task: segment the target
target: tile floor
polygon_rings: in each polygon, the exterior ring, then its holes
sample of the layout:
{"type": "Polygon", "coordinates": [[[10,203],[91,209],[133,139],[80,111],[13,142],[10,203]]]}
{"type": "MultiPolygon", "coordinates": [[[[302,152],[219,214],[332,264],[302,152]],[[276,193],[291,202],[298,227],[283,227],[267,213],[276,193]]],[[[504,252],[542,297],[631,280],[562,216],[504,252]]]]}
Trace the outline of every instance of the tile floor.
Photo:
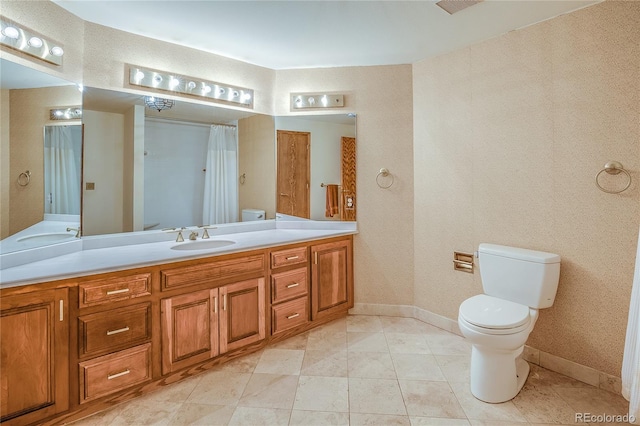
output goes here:
{"type": "Polygon", "coordinates": [[[628,411],[628,403],[621,397],[533,365],[526,385],[517,397],[507,403],[491,404],[480,402],[471,395],[468,384],[469,374],[470,345],[461,337],[413,319],[377,316],[350,316],[270,346],[259,352],[233,361],[197,376],[76,422],[73,426],[96,425],[467,425],[574,424],[575,413],[622,415],[628,411]]]}

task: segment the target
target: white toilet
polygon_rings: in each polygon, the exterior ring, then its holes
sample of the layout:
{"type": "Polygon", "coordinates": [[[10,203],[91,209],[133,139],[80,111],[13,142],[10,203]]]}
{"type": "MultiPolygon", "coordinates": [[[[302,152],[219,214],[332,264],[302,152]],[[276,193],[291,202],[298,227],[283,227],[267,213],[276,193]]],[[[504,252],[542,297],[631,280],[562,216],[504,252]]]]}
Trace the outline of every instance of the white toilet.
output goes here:
{"type": "Polygon", "coordinates": [[[472,394],[480,400],[492,403],[497,403],[510,400],[516,396],[524,384],[529,373],[529,364],[521,358],[524,345],[538,317],[538,309],[547,308],[553,305],[558,285],[560,268],[560,256],[555,254],[519,248],[489,244],[480,244],[478,251],[478,259],[484,294],[474,296],[461,303],[459,310],[458,324],[462,333],[472,344],[470,372],[470,385],[472,394]]]}
{"type": "Polygon", "coordinates": [[[242,223],[243,222],[261,220],[265,220],[265,212],[264,210],[256,209],[242,209],[241,216],[242,223]]]}

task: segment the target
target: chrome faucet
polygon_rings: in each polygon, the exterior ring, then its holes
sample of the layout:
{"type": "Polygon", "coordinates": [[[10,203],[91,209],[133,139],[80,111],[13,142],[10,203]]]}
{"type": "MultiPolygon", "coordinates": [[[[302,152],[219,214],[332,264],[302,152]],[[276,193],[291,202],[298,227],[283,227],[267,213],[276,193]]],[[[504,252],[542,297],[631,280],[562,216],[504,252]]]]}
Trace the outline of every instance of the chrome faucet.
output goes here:
{"type": "Polygon", "coordinates": [[[81,227],[75,228],[68,227],[67,229],[66,227],[66,232],[75,231],[76,231],[75,238],[80,238],[81,231],[81,227]]]}
{"type": "Polygon", "coordinates": [[[176,242],[183,242],[184,240],[182,233],[183,230],[187,228],[184,227],[179,227],[181,228],[168,228],[162,229],[162,231],[167,232],[177,232],[177,235],[176,242]]]}
{"type": "Polygon", "coordinates": [[[209,225],[201,225],[197,227],[200,228],[204,228],[204,230],[203,234],[201,238],[204,239],[209,239],[210,237],[208,231],[209,229],[214,230],[212,229],[217,229],[216,227],[212,227],[209,225]]]}
{"type": "Polygon", "coordinates": [[[198,236],[198,233],[194,231],[192,231],[189,236],[189,240],[196,240],[198,236]]]}

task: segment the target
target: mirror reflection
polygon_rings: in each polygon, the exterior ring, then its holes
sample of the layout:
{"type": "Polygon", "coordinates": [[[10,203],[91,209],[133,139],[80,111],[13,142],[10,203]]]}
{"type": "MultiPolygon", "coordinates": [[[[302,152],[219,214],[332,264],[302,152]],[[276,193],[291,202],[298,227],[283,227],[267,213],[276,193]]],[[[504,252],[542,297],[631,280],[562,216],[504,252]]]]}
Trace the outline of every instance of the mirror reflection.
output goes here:
{"type": "Polygon", "coordinates": [[[82,96],[75,84],[9,61],[2,59],[0,65],[2,112],[1,153],[2,193],[0,235],[0,253],[8,253],[73,239],[77,232],[66,228],[79,228],[80,218],[80,182],[82,133],[79,119],[59,121],[50,119],[50,109],[81,106],[82,96]],[[54,141],[52,128],[68,127],[71,143],[54,141]],[[63,155],[67,149],[74,154],[63,155]],[[66,189],[60,192],[63,181],[66,189]]]}

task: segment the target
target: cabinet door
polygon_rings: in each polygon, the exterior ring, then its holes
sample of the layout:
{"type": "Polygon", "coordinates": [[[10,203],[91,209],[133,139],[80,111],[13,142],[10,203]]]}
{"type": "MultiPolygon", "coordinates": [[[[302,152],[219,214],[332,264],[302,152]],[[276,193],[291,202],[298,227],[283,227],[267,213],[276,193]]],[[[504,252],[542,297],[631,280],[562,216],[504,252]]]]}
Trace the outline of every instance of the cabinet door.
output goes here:
{"type": "Polygon", "coordinates": [[[312,258],[312,276],[311,291],[312,321],[332,314],[339,311],[344,311],[351,307],[353,295],[351,264],[351,244],[350,240],[341,241],[311,246],[312,258]]]}
{"type": "Polygon", "coordinates": [[[32,423],[68,409],[69,403],[69,342],[68,289],[53,289],[21,295],[2,297],[0,304],[1,308],[0,325],[1,356],[0,369],[0,421],[7,424],[25,424],[32,423]]]}
{"type": "Polygon", "coordinates": [[[162,369],[165,374],[208,359],[218,355],[219,351],[218,342],[218,289],[209,289],[161,300],[162,330],[162,369]]]}
{"type": "Polygon", "coordinates": [[[224,353],[265,338],[265,323],[266,319],[265,300],[265,278],[258,278],[229,285],[219,288],[222,305],[220,317],[220,353],[224,353]]]}

